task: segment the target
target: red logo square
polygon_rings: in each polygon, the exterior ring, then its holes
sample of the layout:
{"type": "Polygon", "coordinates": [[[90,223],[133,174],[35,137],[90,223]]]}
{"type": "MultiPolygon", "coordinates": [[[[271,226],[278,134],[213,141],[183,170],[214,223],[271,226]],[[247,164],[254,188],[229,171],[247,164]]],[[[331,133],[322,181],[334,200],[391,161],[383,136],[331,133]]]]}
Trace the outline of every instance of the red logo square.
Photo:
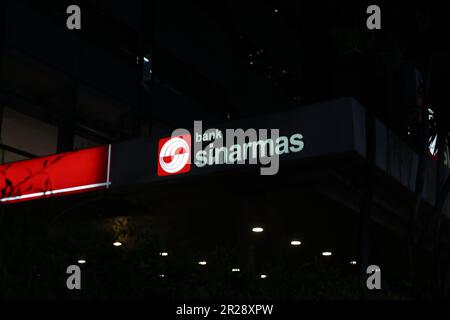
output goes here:
{"type": "Polygon", "coordinates": [[[190,171],[191,163],[191,135],[187,134],[185,135],[177,136],[161,139],[158,145],[158,170],[157,172],[158,176],[167,176],[185,173],[190,171]]]}

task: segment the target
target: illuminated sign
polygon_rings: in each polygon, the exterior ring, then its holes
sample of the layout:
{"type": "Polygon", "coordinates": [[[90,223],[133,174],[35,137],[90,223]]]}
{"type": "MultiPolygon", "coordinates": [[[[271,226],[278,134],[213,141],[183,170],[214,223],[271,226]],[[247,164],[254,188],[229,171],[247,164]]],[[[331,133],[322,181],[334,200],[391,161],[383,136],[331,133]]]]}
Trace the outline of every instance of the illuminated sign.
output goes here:
{"type": "Polygon", "coordinates": [[[364,109],[351,99],[343,99],[336,101],[298,108],[284,112],[236,122],[228,122],[206,132],[196,127],[170,134],[169,132],[156,132],[154,137],[137,139],[99,147],[49,156],[35,159],[0,165],[0,204],[51,197],[108,188],[110,185],[118,190],[135,186],[143,186],[177,178],[180,174],[187,173],[186,178],[223,172],[230,170],[247,170],[253,165],[259,166],[260,173],[265,175],[277,174],[280,161],[287,162],[310,158],[341,154],[355,154],[364,158],[365,152],[364,109]],[[264,129],[250,129],[244,130],[239,128],[280,128],[276,129],[264,129]],[[320,128],[316,127],[318,122],[311,119],[320,119],[320,128]],[[332,114],[324,118],[322,114],[332,114]]]}
{"type": "Polygon", "coordinates": [[[301,152],[304,148],[303,134],[295,133],[288,136],[279,136],[279,129],[270,129],[272,138],[266,138],[268,134],[268,129],[259,129],[257,133],[256,129],[226,129],[226,134],[218,129],[210,129],[202,133],[202,121],[195,121],[192,137],[196,138],[191,149],[191,133],[181,134],[179,132],[190,132],[185,129],[175,129],[171,137],[159,140],[158,149],[157,176],[161,177],[185,173],[191,171],[191,154],[193,165],[198,168],[208,166],[228,164],[242,165],[259,163],[271,166],[261,169],[261,175],[272,175],[277,174],[279,167],[279,157],[285,154],[301,152]],[[207,146],[203,147],[203,142],[207,142],[207,146]],[[223,144],[226,139],[226,145],[223,144]]]}
{"type": "Polygon", "coordinates": [[[77,193],[99,189],[108,188],[110,184],[110,169],[111,145],[53,155],[35,159],[16,162],[0,165],[0,203],[8,203],[49,197],[59,195],[77,193]]]}

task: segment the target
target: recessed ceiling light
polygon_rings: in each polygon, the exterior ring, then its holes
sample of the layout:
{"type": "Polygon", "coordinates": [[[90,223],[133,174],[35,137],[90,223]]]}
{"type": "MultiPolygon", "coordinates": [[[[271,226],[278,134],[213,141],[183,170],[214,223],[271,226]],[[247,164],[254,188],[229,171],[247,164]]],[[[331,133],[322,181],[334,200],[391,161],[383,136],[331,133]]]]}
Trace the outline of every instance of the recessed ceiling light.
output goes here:
{"type": "Polygon", "coordinates": [[[300,246],[301,245],[301,241],[296,240],[292,240],[294,241],[291,241],[291,245],[294,246],[300,246]]]}
{"type": "Polygon", "coordinates": [[[199,261],[198,264],[203,266],[207,264],[207,262],[205,261],[199,261]]]}
{"type": "Polygon", "coordinates": [[[78,263],[81,264],[85,264],[86,262],[86,260],[82,259],[78,260],[78,263]]]}
{"type": "Polygon", "coordinates": [[[166,257],[167,255],[168,257],[168,253],[166,252],[160,252],[160,256],[166,257]]]}
{"type": "Polygon", "coordinates": [[[234,268],[233,267],[232,272],[240,272],[240,269],[238,268],[234,268]]]}
{"type": "Polygon", "coordinates": [[[327,251],[321,253],[323,254],[321,255],[326,256],[330,256],[333,254],[331,252],[327,251]]]}
{"type": "Polygon", "coordinates": [[[117,241],[112,244],[117,247],[118,247],[122,246],[122,243],[118,241],[117,241]]]}
{"type": "Polygon", "coordinates": [[[266,274],[262,274],[261,273],[260,278],[263,279],[267,278],[267,275],[266,274]]]}
{"type": "Polygon", "coordinates": [[[265,230],[261,227],[256,227],[252,228],[252,231],[256,233],[260,233],[264,231],[265,230]]]}
{"type": "Polygon", "coordinates": [[[277,13],[280,11],[278,9],[274,9],[274,12],[277,13]]]}

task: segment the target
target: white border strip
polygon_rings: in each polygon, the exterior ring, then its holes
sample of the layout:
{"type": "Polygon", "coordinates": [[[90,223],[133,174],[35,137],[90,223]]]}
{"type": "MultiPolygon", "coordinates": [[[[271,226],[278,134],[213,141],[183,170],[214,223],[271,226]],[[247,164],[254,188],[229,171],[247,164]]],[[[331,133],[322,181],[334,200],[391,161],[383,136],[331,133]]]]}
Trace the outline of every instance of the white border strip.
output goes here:
{"type": "Polygon", "coordinates": [[[0,202],[5,202],[21,200],[39,197],[49,196],[52,195],[65,193],[83,190],[97,188],[102,187],[106,187],[108,188],[111,183],[108,181],[109,182],[87,185],[68,188],[49,191],[30,194],[0,199],[0,202]]]}

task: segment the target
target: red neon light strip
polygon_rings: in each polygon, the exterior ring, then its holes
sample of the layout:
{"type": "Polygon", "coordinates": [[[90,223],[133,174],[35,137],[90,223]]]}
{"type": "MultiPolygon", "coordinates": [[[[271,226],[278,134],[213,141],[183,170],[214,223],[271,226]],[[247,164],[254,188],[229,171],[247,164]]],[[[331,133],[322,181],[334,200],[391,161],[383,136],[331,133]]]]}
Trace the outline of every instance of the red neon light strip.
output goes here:
{"type": "Polygon", "coordinates": [[[46,191],[48,192],[42,192],[31,194],[29,194],[18,196],[8,198],[4,198],[0,199],[1,202],[9,202],[13,201],[24,200],[41,197],[45,197],[52,196],[65,193],[73,193],[84,190],[93,189],[97,189],[103,187],[107,187],[111,184],[109,183],[101,183],[97,184],[89,185],[69,188],[56,190],[46,191]]]}
{"type": "Polygon", "coordinates": [[[0,203],[9,203],[56,196],[60,195],[83,192],[106,188],[110,187],[110,167],[111,145],[99,147],[66,153],[53,155],[46,157],[0,165],[0,203]]]}

